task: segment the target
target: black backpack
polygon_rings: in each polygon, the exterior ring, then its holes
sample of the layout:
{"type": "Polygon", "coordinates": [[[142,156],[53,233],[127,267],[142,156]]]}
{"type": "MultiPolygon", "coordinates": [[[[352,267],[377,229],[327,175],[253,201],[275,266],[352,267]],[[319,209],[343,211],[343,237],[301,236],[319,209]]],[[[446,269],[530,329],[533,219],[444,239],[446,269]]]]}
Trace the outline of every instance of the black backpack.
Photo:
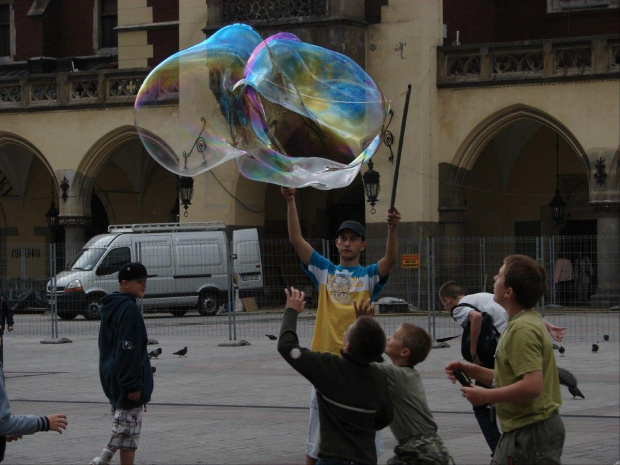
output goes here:
{"type": "MultiPolygon", "coordinates": [[[[500,334],[494,326],[492,316],[485,312],[482,312],[473,305],[466,303],[458,303],[451,311],[451,316],[455,308],[460,307],[468,307],[482,314],[482,324],[477,346],[477,354],[483,365],[488,368],[493,368],[494,364],[494,358],[500,334]]],[[[461,340],[461,353],[464,359],[470,362],[474,362],[470,352],[471,342],[471,322],[468,321],[467,326],[464,328],[461,340]]]]}

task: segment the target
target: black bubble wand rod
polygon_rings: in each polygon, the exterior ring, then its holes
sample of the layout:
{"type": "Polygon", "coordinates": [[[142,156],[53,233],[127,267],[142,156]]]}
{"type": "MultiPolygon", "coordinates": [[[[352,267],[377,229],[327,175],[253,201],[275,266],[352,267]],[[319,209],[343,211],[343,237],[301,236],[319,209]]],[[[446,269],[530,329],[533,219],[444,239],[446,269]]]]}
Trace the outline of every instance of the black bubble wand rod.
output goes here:
{"type": "Polygon", "coordinates": [[[411,91],[411,84],[409,84],[406,93],[402,120],[399,140],[396,158],[395,167],[393,178],[392,192],[391,197],[390,208],[390,212],[394,209],[397,184],[399,173],[400,160],[403,144],[408,111],[408,109],[411,91]]]}

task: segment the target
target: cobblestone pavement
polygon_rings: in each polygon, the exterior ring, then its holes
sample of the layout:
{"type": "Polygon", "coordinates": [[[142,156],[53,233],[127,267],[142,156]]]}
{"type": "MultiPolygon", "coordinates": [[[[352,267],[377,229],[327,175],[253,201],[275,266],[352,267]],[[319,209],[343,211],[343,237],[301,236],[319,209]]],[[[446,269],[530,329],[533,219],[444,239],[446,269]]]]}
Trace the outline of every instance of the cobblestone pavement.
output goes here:
{"type": "MultiPolygon", "coordinates": [[[[218,347],[224,338],[211,336],[187,336],[181,334],[157,336],[163,354],[152,364],[157,367],[153,398],[144,417],[142,436],[136,458],[139,464],[303,464],[310,385],[282,360],[276,350],[276,343],[263,336],[249,339],[250,346],[218,347]],[[189,347],[187,358],[176,357],[171,353],[185,346],[189,347]]],[[[99,383],[97,337],[76,335],[68,344],[40,344],[42,337],[21,335],[16,332],[5,336],[5,367],[7,388],[14,414],[46,414],[64,412],[69,415],[69,426],[64,434],[40,433],[7,445],[5,464],[85,464],[101,451],[108,438],[112,417],[99,383]]],[[[591,343],[565,343],[566,355],[558,358],[558,365],[574,372],[587,399],[574,399],[563,386],[564,403],[560,411],[568,431],[562,463],[577,465],[612,465],[620,459],[620,413],[619,340],[601,341],[599,353],[591,353],[591,343]]],[[[443,374],[444,363],[460,358],[458,338],[449,348],[434,350],[420,367],[430,405],[439,426],[439,431],[457,464],[488,464],[490,459],[488,450],[469,405],[443,374]]],[[[382,433],[387,451],[378,460],[382,465],[388,460],[395,441],[388,429],[382,433]]],[[[301,342],[308,346],[310,341],[304,337],[301,342]]]]}

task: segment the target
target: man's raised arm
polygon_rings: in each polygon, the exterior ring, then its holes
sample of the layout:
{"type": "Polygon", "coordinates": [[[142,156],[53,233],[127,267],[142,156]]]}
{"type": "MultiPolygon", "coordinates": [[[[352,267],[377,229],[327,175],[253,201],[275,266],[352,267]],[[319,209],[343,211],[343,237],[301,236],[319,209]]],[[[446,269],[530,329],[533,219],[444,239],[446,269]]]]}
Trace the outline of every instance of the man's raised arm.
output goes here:
{"type": "Polygon", "coordinates": [[[304,239],[301,233],[301,229],[295,199],[295,188],[289,188],[281,186],[281,193],[287,202],[287,223],[289,239],[300,258],[305,265],[308,265],[312,256],[313,250],[312,246],[304,239]]]}
{"type": "Polygon", "coordinates": [[[379,275],[381,279],[387,277],[397,261],[398,257],[398,241],[397,226],[400,221],[401,216],[398,210],[395,207],[393,210],[389,211],[387,217],[388,227],[388,231],[385,256],[379,260],[378,265],[379,275]]]}

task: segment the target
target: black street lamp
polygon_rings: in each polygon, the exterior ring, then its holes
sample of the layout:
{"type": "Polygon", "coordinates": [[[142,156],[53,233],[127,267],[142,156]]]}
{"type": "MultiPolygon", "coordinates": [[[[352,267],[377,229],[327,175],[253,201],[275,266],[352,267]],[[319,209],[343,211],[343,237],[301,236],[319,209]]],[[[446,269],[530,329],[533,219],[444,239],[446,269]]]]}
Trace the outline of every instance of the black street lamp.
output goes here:
{"type": "Polygon", "coordinates": [[[194,181],[192,177],[179,176],[177,186],[180,202],[183,206],[185,210],[184,215],[186,218],[188,215],[188,206],[191,205],[191,201],[193,197],[194,190],[193,189],[194,185],[194,181]]]}
{"type": "Polygon", "coordinates": [[[50,207],[45,215],[46,216],[47,224],[52,233],[52,238],[54,239],[55,232],[57,231],[59,222],[59,211],[55,205],[54,199],[53,180],[52,182],[51,199],[51,203],[50,207]]]}
{"type": "Polygon", "coordinates": [[[170,217],[172,222],[175,223],[179,223],[180,217],[180,211],[178,193],[177,191],[177,197],[176,195],[175,200],[172,207],[170,211],[170,217]]]}
{"type": "Polygon", "coordinates": [[[564,217],[564,213],[566,204],[563,200],[560,194],[559,187],[559,135],[556,131],[556,187],[555,194],[551,201],[548,205],[551,207],[553,221],[558,225],[561,223],[564,217]]]}
{"type": "Polygon", "coordinates": [[[367,202],[371,203],[371,212],[373,215],[376,211],[374,207],[378,200],[378,196],[380,189],[380,174],[372,168],[374,165],[371,158],[368,163],[368,169],[363,175],[363,183],[367,198],[367,202]]]}

